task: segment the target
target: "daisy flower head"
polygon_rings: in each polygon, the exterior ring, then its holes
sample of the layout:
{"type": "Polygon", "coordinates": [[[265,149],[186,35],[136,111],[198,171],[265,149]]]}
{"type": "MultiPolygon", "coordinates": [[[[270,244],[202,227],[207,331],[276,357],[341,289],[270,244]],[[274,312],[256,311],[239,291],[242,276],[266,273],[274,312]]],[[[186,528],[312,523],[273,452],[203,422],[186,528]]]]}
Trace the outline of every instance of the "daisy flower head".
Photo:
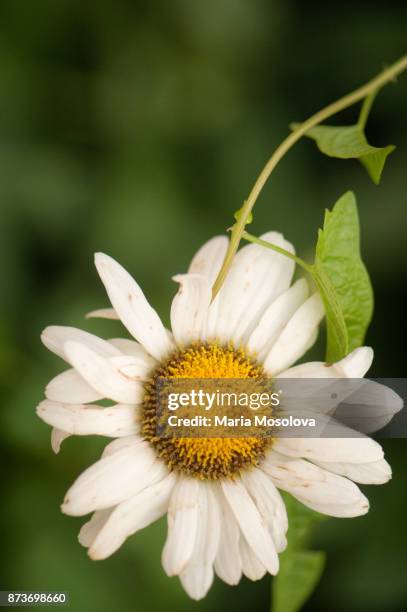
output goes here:
{"type": "MultiPolygon", "coordinates": [[[[92,559],[104,559],[114,553],[129,536],[167,514],[168,532],[162,555],[163,570],[170,576],[179,576],[184,588],[193,599],[204,598],[216,574],[228,584],[237,584],[243,575],[255,581],[267,573],[275,575],[279,567],[278,554],[286,548],[288,522],[285,506],[279,490],[286,491],[311,509],[335,517],[353,517],[367,513],[370,503],[355,483],[381,484],[392,476],[380,445],[368,437],[343,438],[164,438],[156,435],[157,407],[152,390],[158,377],[189,378],[246,378],[262,376],[269,378],[362,378],[372,364],[373,352],[368,346],[359,348],[337,363],[312,362],[294,365],[315,342],[324,311],[319,294],[310,294],[304,278],[292,284],[294,262],[283,255],[252,243],[238,251],[221,290],[211,302],[211,289],[229,245],[226,236],[211,238],[194,256],[187,273],[173,277],[180,287],[171,304],[171,331],[167,330],[133,278],[112,258],[99,252],[94,261],[113,308],[91,312],[92,316],[119,318],[133,339],[104,340],[79,329],[53,326],[45,329],[41,338],[47,347],[68,362],[70,368],[49,382],[45,400],[38,405],[38,415],[52,427],[52,446],[57,453],[63,439],[71,435],[101,435],[113,438],[97,462],[83,472],[70,488],[61,507],[64,513],[75,516],[93,514],[78,535],[92,559]],[[106,399],[112,402],[108,408],[97,403],[106,399]]],[[[279,233],[269,231],[262,238],[294,254],[294,247],[279,233]]]]}

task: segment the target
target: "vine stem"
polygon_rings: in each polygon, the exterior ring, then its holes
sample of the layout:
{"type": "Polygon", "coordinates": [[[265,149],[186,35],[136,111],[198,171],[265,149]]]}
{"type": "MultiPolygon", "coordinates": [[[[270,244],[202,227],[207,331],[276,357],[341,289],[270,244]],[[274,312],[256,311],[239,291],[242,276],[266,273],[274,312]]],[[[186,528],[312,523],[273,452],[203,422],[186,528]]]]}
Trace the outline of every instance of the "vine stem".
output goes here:
{"type": "Polygon", "coordinates": [[[242,232],[242,238],[249,242],[256,244],[275,251],[291,259],[308,272],[312,272],[313,266],[309,264],[294,254],[287,250],[283,248],[264,240],[252,235],[245,231],[242,232]]]}
{"type": "Polygon", "coordinates": [[[333,115],[358,102],[390,81],[407,69],[407,54],[370,81],[348,94],[317,112],[300,125],[286,137],[276,149],[264,167],[257,179],[247,199],[240,210],[231,232],[231,240],[221,268],[212,289],[212,300],[216,297],[225,279],[237,250],[250,215],[260,193],[270,175],[279,162],[295,143],[310,129],[333,115]]]}

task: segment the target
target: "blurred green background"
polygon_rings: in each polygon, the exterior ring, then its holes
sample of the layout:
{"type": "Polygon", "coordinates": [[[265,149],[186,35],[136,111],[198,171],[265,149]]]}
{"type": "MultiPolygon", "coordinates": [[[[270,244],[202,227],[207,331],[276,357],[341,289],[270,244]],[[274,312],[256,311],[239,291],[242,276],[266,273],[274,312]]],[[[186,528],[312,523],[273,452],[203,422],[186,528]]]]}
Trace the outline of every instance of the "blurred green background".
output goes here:
{"type": "MultiPolygon", "coordinates": [[[[3,0],[0,9],[0,344],[2,502],[0,506],[1,544],[1,589],[69,590],[74,611],[162,611],[268,610],[270,579],[229,588],[218,580],[203,603],[190,602],[176,580],[164,576],[159,556],[166,532],[164,521],[131,538],[112,559],[91,563],[76,538],[82,520],[60,515],[59,504],[75,476],[98,456],[105,440],[86,438],[68,440],[57,457],[49,447],[49,429],[34,415],[47,381],[65,367],[41,346],[38,335],[47,324],[75,325],[110,338],[121,334],[117,322],[84,321],[83,313],[108,303],[93,266],[93,252],[100,249],[120,260],[137,279],[166,322],[175,288],[170,275],[184,271],[199,244],[230,226],[233,211],[240,207],[264,162],[285,134],[290,121],[303,119],[321,107],[359,85],[406,52],[407,10],[406,2],[296,2],[288,0],[147,1],[105,0],[93,3],[74,0],[3,0]]],[[[271,228],[283,231],[304,257],[310,256],[324,208],[350,187],[357,194],[360,210],[364,256],[377,294],[375,316],[367,341],[377,352],[372,376],[405,376],[406,262],[407,74],[379,94],[369,122],[368,134],[373,145],[398,144],[385,169],[381,186],[374,186],[358,162],[324,159],[310,141],[300,142],[279,167],[257,204],[253,233],[271,228]]],[[[313,544],[328,551],[328,568],[306,611],[396,612],[407,609],[407,538],[405,526],[407,480],[405,440],[391,440],[384,444],[394,471],[393,482],[383,487],[365,487],[373,508],[366,517],[352,520],[333,519],[318,525],[313,544]]],[[[358,110],[353,108],[334,121],[353,122],[358,110]]],[[[321,357],[321,343],[312,356],[321,357]]]]}

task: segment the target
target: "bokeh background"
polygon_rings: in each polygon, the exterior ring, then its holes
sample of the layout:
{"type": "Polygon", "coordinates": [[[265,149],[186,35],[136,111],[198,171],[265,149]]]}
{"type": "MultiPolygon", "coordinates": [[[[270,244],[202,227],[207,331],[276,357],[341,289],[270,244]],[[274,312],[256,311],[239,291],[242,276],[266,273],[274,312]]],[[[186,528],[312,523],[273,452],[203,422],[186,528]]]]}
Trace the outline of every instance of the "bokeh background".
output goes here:
{"type": "MultiPolygon", "coordinates": [[[[230,226],[233,211],[240,207],[264,162],[286,134],[289,122],[303,119],[322,106],[359,85],[406,52],[407,10],[406,2],[306,2],[287,0],[249,0],[166,1],[102,0],[93,3],[74,0],[3,0],[0,9],[0,263],[1,505],[1,589],[69,590],[72,610],[173,611],[268,610],[270,579],[229,588],[218,580],[203,603],[190,602],[175,579],[166,578],[160,566],[160,553],[166,532],[163,521],[130,539],[115,557],[103,562],[90,562],[76,538],[82,520],[60,515],[59,504],[75,476],[98,456],[105,440],[86,438],[68,440],[57,457],[49,447],[49,428],[34,416],[46,382],[65,367],[41,346],[38,335],[47,324],[75,325],[110,338],[121,334],[118,322],[84,320],[83,313],[108,303],[93,266],[93,253],[99,249],[113,255],[133,273],[166,322],[175,288],[170,276],[185,270],[194,251],[202,242],[230,226]]],[[[284,231],[305,258],[310,257],[324,209],[350,188],[356,192],[360,209],[364,255],[376,293],[375,316],[366,341],[376,349],[373,376],[406,376],[406,256],[407,78],[407,74],[380,92],[369,121],[368,134],[373,145],[399,145],[389,159],[379,188],[373,185],[358,162],[325,159],[308,140],[299,143],[276,171],[256,206],[253,233],[272,228],[284,231]]],[[[392,483],[382,487],[367,487],[372,509],[366,517],[350,520],[331,519],[317,525],[312,546],[328,550],[328,567],[306,611],[396,612],[407,609],[407,538],[405,524],[407,493],[407,449],[405,440],[387,440],[384,445],[395,474],[392,483]]],[[[353,108],[334,121],[353,122],[358,112],[353,108]]],[[[312,355],[321,358],[321,341],[312,355]]]]}

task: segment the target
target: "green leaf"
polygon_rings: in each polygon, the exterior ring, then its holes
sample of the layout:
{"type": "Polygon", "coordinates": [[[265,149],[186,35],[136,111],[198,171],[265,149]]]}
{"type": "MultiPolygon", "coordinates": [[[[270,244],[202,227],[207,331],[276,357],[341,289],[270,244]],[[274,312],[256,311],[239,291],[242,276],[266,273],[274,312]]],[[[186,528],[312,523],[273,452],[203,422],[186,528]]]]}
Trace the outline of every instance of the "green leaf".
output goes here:
{"type": "MultiPolygon", "coordinates": [[[[334,286],[331,281],[329,276],[320,260],[317,257],[312,270],[313,276],[321,295],[324,304],[325,310],[327,330],[327,339],[326,360],[332,362],[336,361],[347,355],[349,351],[349,344],[348,331],[343,311],[334,286]]],[[[318,245],[321,241],[321,230],[319,230],[318,245]]]]}
{"type": "MultiPolygon", "coordinates": [[[[350,126],[317,126],[312,128],[306,132],[306,136],[316,141],[316,143],[321,152],[331,157],[345,159],[356,158],[363,164],[372,180],[375,184],[379,184],[386,159],[391,152],[395,150],[395,145],[389,145],[381,148],[372,146],[367,141],[362,123],[350,126]]],[[[295,129],[300,124],[293,124],[290,128],[295,129]]]]}
{"type": "Polygon", "coordinates": [[[326,308],[328,336],[327,361],[335,361],[362,344],[373,313],[373,293],[368,274],[360,255],[359,221],[355,196],[352,192],[347,192],[337,202],[332,211],[326,211],[323,229],[319,231],[313,274],[322,296],[326,308]]]}
{"type": "Polygon", "coordinates": [[[280,556],[280,569],[278,575],[272,580],[272,612],[296,612],[300,610],[315,588],[322,574],[325,562],[325,553],[318,551],[306,550],[311,531],[316,522],[322,520],[323,516],[307,508],[285,493],[284,499],[289,517],[288,547],[280,556]]]}
{"type": "MultiPolygon", "coordinates": [[[[393,145],[389,145],[385,147],[377,149],[377,150],[365,155],[360,158],[360,162],[363,164],[372,180],[376,185],[380,183],[382,173],[387,156],[397,148],[393,145]]],[[[371,147],[372,150],[376,147],[371,147]]]]}
{"type": "Polygon", "coordinates": [[[320,522],[327,519],[326,515],[321,514],[307,507],[298,501],[288,493],[282,492],[283,497],[289,520],[289,532],[288,545],[286,551],[297,550],[305,547],[309,544],[310,534],[310,530],[316,522],[320,522]]]}
{"type": "Polygon", "coordinates": [[[300,610],[303,605],[311,595],[320,579],[324,566],[326,557],[324,552],[320,551],[294,551],[287,554],[283,553],[280,557],[280,570],[273,584],[272,607],[272,612],[296,612],[300,610]]]}

